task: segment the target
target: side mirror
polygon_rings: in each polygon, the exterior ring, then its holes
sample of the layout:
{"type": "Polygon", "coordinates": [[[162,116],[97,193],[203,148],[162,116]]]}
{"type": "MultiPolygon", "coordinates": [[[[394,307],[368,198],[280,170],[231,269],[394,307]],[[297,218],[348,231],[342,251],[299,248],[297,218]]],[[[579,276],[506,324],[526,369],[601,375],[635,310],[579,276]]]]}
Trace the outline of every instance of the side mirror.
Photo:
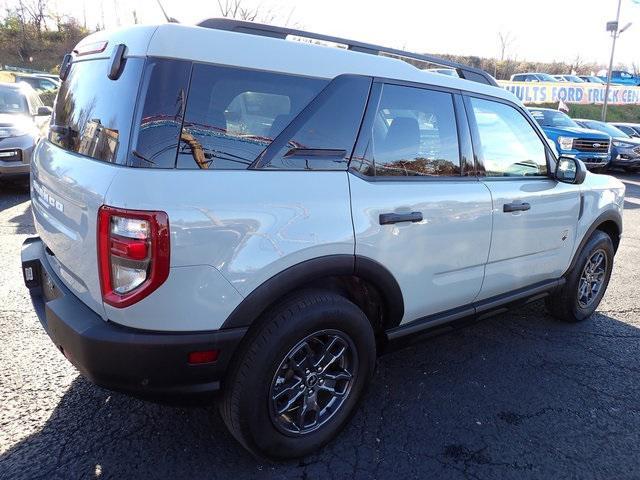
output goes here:
{"type": "Polygon", "coordinates": [[[570,157],[561,156],[556,163],[555,178],[560,182],[571,184],[581,184],[584,182],[586,175],[586,168],[583,162],[577,159],[570,157]]]}
{"type": "Polygon", "coordinates": [[[51,107],[47,106],[39,106],[37,112],[36,116],[48,116],[52,114],[52,110],[51,107]]]}

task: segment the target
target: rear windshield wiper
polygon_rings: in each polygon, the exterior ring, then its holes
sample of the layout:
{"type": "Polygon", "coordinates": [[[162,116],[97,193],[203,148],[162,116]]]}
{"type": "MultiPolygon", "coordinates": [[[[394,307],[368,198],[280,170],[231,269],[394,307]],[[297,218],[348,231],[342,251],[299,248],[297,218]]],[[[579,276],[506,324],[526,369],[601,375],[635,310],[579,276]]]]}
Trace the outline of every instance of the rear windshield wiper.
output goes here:
{"type": "Polygon", "coordinates": [[[140,153],[136,150],[135,149],[131,151],[132,155],[141,160],[150,164],[154,165],[157,163],[147,158],[140,153]]]}

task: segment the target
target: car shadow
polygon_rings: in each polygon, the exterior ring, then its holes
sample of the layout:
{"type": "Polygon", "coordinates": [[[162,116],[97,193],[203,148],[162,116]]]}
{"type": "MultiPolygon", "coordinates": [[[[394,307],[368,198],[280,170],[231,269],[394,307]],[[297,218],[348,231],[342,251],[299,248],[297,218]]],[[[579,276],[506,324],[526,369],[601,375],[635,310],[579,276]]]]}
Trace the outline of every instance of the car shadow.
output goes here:
{"type": "Polygon", "coordinates": [[[8,217],[0,217],[0,232],[5,233],[28,234],[36,234],[35,230],[29,198],[29,189],[27,180],[16,180],[14,181],[0,180],[0,213],[14,209],[10,212],[8,217]],[[24,203],[26,207],[16,215],[14,212],[19,210],[15,208],[24,203]]]}
{"type": "Polygon", "coordinates": [[[374,382],[355,416],[339,437],[319,452],[301,460],[274,464],[253,458],[228,433],[214,405],[206,401],[175,405],[144,401],[102,389],[78,377],[71,384],[42,428],[0,455],[0,478],[234,478],[465,478],[639,478],[640,468],[635,454],[640,444],[640,386],[640,330],[620,319],[629,312],[598,313],[588,322],[572,325],[552,321],[539,302],[523,308],[408,347],[380,358],[374,382]]]}

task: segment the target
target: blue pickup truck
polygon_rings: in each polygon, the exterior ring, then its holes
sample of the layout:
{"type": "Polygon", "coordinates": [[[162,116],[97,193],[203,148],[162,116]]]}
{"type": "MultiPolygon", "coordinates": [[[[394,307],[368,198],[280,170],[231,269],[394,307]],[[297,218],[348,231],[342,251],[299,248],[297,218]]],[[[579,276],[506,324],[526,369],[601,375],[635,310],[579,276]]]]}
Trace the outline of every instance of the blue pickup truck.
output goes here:
{"type": "Polygon", "coordinates": [[[540,125],[548,138],[554,142],[559,155],[574,157],[583,161],[589,170],[604,170],[610,162],[611,148],[611,139],[609,135],[598,131],[581,127],[565,113],[555,110],[543,108],[529,108],[530,113],[540,125]]]}
{"type": "MultiPolygon", "coordinates": [[[[611,84],[618,85],[636,86],[640,86],[640,76],[633,74],[629,72],[618,70],[612,70],[611,80],[611,84]]],[[[598,78],[602,79],[606,84],[607,78],[606,72],[604,72],[604,75],[598,75],[598,78]]]]}

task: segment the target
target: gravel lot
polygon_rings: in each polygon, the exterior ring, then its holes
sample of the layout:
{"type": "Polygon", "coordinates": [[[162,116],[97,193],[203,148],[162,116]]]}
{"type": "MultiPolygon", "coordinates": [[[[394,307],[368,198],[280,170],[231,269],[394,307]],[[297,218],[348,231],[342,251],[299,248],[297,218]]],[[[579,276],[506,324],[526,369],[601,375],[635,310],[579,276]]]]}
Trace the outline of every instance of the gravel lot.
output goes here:
{"type": "Polygon", "coordinates": [[[106,391],[83,380],[52,345],[33,313],[21,278],[19,254],[23,239],[34,233],[28,197],[23,187],[0,183],[0,444],[0,479],[70,478],[280,478],[323,479],[396,478],[640,478],[640,266],[640,176],[620,176],[627,186],[624,238],[616,260],[612,282],[597,315],[585,324],[567,325],[554,322],[539,303],[415,345],[380,358],[376,378],[359,412],[339,438],[323,450],[301,461],[279,464],[259,463],[238,446],[224,428],[216,409],[207,402],[173,405],[153,403],[106,391]]]}

